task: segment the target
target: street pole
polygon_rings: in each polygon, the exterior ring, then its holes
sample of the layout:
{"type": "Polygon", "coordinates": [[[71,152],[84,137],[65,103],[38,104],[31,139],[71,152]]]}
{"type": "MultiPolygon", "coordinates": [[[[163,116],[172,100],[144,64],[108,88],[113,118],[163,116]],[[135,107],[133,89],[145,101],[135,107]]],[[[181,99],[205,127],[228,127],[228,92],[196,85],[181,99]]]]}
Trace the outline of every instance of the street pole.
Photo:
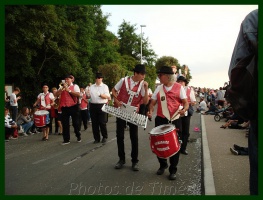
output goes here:
{"type": "Polygon", "coordinates": [[[141,27],[141,65],[142,63],[142,27],[146,27],[146,25],[140,25],[141,27]]]}

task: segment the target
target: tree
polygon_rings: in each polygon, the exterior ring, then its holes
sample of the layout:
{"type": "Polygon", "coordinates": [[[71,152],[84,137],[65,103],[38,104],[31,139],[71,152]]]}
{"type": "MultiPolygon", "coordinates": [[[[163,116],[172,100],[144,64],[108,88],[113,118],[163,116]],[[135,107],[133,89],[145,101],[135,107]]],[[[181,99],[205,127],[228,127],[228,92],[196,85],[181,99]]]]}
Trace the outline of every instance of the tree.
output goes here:
{"type": "Polygon", "coordinates": [[[41,92],[41,82],[47,82],[50,87],[57,86],[65,74],[72,73],[76,78],[76,83],[82,85],[86,85],[93,80],[93,76],[100,64],[115,62],[120,61],[120,55],[117,50],[118,48],[118,41],[116,36],[106,30],[107,18],[102,13],[99,5],[84,5],[76,6],[54,5],[22,6],[6,6],[5,9],[5,65],[5,82],[21,88],[23,97],[22,105],[32,105],[32,101],[34,101],[38,93],[41,92]]]}
{"type": "Polygon", "coordinates": [[[99,71],[102,72],[104,77],[103,82],[108,85],[109,89],[111,90],[121,78],[125,76],[127,72],[125,72],[127,71],[120,66],[121,65],[115,64],[107,64],[103,65],[100,65],[98,68],[99,71]]]}
{"type": "Polygon", "coordinates": [[[186,78],[189,82],[190,81],[192,77],[190,73],[190,70],[187,65],[180,66],[179,61],[175,58],[171,56],[164,56],[160,58],[156,61],[156,70],[160,69],[161,66],[174,66],[174,64],[177,68],[177,72],[178,72],[180,68],[181,72],[181,75],[182,73],[185,77],[185,70],[187,67],[187,71],[186,78]]]}

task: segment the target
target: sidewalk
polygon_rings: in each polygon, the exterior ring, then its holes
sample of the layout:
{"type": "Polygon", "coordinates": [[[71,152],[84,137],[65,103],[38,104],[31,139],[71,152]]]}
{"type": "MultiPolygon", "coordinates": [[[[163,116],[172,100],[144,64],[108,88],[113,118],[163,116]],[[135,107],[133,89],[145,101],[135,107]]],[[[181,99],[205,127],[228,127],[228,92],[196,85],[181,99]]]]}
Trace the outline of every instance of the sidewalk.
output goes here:
{"type": "Polygon", "coordinates": [[[249,195],[249,160],[248,156],[237,156],[232,154],[229,149],[235,144],[242,146],[247,146],[247,139],[245,136],[245,130],[239,129],[223,129],[219,127],[225,123],[225,119],[221,119],[221,122],[216,122],[213,115],[201,115],[202,137],[203,158],[204,176],[204,181],[205,195],[249,195]]]}

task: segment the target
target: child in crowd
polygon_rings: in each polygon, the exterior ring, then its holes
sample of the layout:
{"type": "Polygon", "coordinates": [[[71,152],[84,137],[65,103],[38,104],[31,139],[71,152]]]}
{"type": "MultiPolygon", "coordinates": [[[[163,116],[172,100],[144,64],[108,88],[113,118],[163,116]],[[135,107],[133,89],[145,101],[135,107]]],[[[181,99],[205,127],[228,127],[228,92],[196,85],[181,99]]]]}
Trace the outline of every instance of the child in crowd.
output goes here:
{"type": "Polygon", "coordinates": [[[32,134],[33,133],[29,131],[31,127],[32,127],[34,123],[31,118],[29,112],[29,108],[27,107],[23,107],[21,111],[21,115],[20,113],[17,120],[17,124],[21,126],[22,126],[22,127],[24,131],[23,135],[26,136],[28,136],[28,134],[32,134]]]}
{"type": "Polygon", "coordinates": [[[10,138],[11,139],[17,139],[17,127],[18,127],[15,121],[10,117],[9,113],[9,109],[7,108],[5,108],[5,141],[8,142],[10,138]]]}

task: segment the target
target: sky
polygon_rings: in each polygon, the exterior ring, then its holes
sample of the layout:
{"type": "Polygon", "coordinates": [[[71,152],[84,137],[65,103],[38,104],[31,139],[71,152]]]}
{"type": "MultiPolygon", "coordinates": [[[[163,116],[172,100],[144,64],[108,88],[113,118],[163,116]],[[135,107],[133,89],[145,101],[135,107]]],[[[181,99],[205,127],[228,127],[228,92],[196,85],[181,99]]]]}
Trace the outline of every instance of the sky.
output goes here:
{"type": "Polygon", "coordinates": [[[147,38],[158,58],[165,56],[171,56],[177,59],[180,65],[186,64],[189,67],[192,78],[189,85],[197,87],[203,87],[215,89],[224,86],[224,83],[229,81],[228,74],[228,70],[232,54],[240,28],[241,23],[247,14],[256,9],[258,9],[258,5],[102,5],[101,8],[104,14],[110,14],[108,20],[110,24],[107,29],[116,35],[119,27],[124,20],[137,27],[136,34],[140,35],[142,30],[143,38],[147,38]],[[141,25],[147,25],[141,29],[141,25]]]}

